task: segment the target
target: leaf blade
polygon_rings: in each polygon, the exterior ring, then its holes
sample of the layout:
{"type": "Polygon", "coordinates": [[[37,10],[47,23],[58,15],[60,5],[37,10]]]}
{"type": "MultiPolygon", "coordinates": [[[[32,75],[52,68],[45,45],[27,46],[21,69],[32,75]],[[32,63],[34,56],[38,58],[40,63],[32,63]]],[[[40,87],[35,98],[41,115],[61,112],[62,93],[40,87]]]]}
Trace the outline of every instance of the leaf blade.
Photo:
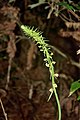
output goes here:
{"type": "Polygon", "coordinates": [[[76,91],[80,88],[80,81],[79,83],[80,80],[73,82],[71,85],[69,96],[70,96],[76,91]]]}

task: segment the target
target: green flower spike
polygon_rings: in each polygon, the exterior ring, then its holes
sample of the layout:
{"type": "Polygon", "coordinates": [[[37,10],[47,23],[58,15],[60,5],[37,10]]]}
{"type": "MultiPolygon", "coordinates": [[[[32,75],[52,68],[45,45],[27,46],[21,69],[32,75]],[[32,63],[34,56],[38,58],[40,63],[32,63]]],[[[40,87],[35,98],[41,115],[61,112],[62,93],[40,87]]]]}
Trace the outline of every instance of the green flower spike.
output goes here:
{"type": "Polygon", "coordinates": [[[50,49],[49,45],[47,44],[45,39],[42,35],[42,32],[38,31],[38,29],[34,29],[34,27],[30,28],[32,27],[22,25],[21,28],[24,32],[26,36],[27,36],[32,39],[36,42],[41,52],[42,51],[44,55],[45,66],[46,65],[49,69],[50,75],[52,82],[52,88],[49,90],[51,93],[48,100],[49,101],[53,93],[55,94],[56,101],[58,106],[59,117],[58,120],[61,120],[61,109],[59,100],[58,95],[56,89],[57,86],[54,79],[55,75],[54,74],[54,67],[55,61],[53,61],[53,54],[50,49]]]}

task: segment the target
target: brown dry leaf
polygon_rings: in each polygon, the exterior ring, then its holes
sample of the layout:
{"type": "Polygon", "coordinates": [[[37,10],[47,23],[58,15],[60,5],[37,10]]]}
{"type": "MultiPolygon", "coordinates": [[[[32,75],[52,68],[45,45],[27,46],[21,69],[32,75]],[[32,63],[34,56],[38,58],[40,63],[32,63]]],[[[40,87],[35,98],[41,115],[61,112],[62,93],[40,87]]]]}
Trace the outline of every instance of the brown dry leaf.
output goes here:
{"type": "Polygon", "coordinates": [[[62,28],[59,32],[59,35],[63,37],[70,37],[72,35],[70,31],[64,31],[62,28]]]}
{"type": "Polygon", "coordinates": [[[8,36],[10,32],[11,34],[11,30],[12,31],[15,29],[16,25],[14,21],[12,22],[5,21],[3,24],[0,24],[0,35],[7,34],[8,36]]]}
{"type": "Polygon", "coordinates": [[[59,33],[60,36],[65,37],[73,37],[76,41],[80,42],[80,31],[79,30],[75,31],[64,31],[62,28],[59,33]]]}
{"type": "Polygon", "coordinates": [[[80,28],[80,22],[75,23],[77,22],[65,22],[65,24],[67,27],[68,28],[72,28],[73,26],[74,30],[75,30],[80,28]]]}
{"type": "Polygon", "coordinates": [[[9,35],[13,33],[11,32],[15,29],[17,21],[19,20],[18,13],[19,13],[19,9],[14,7],[8,6],[3,6],[0,10],[0,14],[2,18],[1,17],[0,30],[0,36],[3,36],[5,34],[9,35]]]}
{"type": "Polygon", "coordinates": [[[80,42],[80,31],[74,31],[71,36],[77,41],[80,42]]]}
{"type": "MultiPolygon", "coordinates": [[[[16,50],[15,40],[13,38],[11,39],[10,40],[8,43],[7,52],[9,54],[9,58],[14,58],[16,50]]],[[[12,36],[11,35],[11,37],[12,37],[12,36]]]]}
{"type": "Polygon", "coordinates": [[[0,13],[4,14],[5,17],[6,15],[8,19],[12,21],[14,20],[16,23],[16,19],[17,21],[18,19],[19,8],[17,8],[10,6],[5,6],[1,8],[0,13]]]}

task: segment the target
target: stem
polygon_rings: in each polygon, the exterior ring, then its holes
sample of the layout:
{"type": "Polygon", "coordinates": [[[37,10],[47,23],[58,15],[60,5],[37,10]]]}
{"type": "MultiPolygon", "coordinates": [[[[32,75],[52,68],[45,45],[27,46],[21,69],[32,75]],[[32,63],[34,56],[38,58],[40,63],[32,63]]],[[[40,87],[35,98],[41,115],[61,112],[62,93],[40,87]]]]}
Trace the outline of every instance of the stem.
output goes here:
{"type": "Polygon", "coordinates": [[[58,120],[61,120],[61,108],[58,96],[56,89],[54,86],[53,81],[54,83],[54,77],[52,75],[52,84],[54,91],[55,96],[58,107],[58,110],[59,116],[58,120]]]}
{"type": "Polygon", "coordinates": [[[56,84],[54,80],[54,68],[52,64],[52,62],[48,56],[49,56],[49,54],[47,50],[45,49],[46,50],[46,54],[47,60],[49,64],[50,68],[49,66],[49,70],[52,78],[52,85],[55,96],[58,108],[58,115],[59,113],[58,117],[59,116],[58,120],[61,120],[61,108],[58,96],[55,85],[56,84]]]}
{"type": "Polygon", "coordinates": [[[8,120],[7,115],[4,108],[1,98],[0,97],[0,102],[3,112],[5,119],[6,120],[8,120]]]}
{"type": "Polygon", "coordinates": [[[8,86],[10,81],[10,76],[11,66],[12,58],[9,58],[9,62],[7,75],[7,80],[6,84],[5,89],[8,90],[8,86]]]}

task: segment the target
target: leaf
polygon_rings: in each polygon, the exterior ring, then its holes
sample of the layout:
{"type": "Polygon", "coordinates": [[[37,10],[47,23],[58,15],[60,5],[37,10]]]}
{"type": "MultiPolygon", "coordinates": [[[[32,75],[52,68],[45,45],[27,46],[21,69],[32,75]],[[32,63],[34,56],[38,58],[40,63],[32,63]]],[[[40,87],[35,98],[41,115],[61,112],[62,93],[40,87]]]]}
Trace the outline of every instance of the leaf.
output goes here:
{"type": "Polygon", "coordinates": [[[59,33],[60,36],[65,37],[71,37],[75,39],[73,40],[77,40],[75,41],[80,42],[80,31],[79,30],[71,31],[64,31],[62,28],[59,33]]]}
{"type": "Polygon", "coordinates": [[[66,7],[68,10],[72,10],[75,11],[75,8],[71,5],[70,5],[66,2],[60,2],[56,4],[58,4],[58,5],[66,7]]]}
{"type": "Polygon", "coordinates": [[[80,81],[79,83],[80,80],[77,81],[72,83],[71,85],[70,92],[69,96],[71,96],[74,92],[80,88],[80,81]]]}
{"type": "Polygon", "coordinates": [[[80,100],[80,96],[78,96],[77,100],[80,100]]]}

